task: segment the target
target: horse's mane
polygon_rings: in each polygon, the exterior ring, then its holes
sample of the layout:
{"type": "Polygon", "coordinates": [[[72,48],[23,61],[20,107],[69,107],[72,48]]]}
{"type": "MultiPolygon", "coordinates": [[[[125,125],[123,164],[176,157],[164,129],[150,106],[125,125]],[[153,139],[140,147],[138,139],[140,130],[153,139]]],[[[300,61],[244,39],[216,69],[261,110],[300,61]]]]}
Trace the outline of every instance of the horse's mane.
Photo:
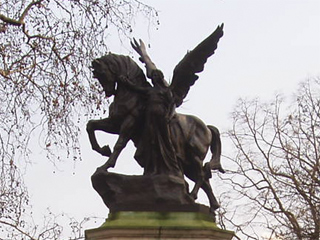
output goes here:
{"type": "Polygon", "coordinates": [[[96,59],[98,60],[108,66],[108,67],[113,74],[118,75],[123,75],[129,79],[131,81],[136,84],[142,85],[146,83],[147,83],[145,75],[143,71],[138,65],[135,61],[134,61],[128,56],[121,55],[110,53],[106,55],[101,57],[102,58],[96,59]]]}

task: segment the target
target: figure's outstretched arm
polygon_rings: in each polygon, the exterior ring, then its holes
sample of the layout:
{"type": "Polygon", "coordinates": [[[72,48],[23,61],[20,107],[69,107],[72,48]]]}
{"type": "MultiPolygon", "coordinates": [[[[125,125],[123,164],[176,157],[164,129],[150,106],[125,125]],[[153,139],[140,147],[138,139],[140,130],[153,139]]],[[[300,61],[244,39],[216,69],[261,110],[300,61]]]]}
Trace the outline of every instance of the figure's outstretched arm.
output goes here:
{"type": "Polygon", "coordinates": [[[118,81],[124,84],[128,87],[134,91],[136,91],[136,92],[145,94],[148,93],[148,92],[150,88],[136,85],[131,82],[130,81],[126,76],[122,75],[120,75],[118,80],[120,80],[118,81]]]}
{"type": "Polygon", "coordinates": [[[144,42],[143,42],[140,38],[139,43],[135,40],[137,39],[133,39],[133,43],[132,41],[131,44],[133,48],[140,56],[139,60],[144,63],[147,71],[147,77],[150,78],[152,77],[152,72],[153,70],[157,70],[156,66],[152,61],[150,57],[148,56],[144,42]]]}

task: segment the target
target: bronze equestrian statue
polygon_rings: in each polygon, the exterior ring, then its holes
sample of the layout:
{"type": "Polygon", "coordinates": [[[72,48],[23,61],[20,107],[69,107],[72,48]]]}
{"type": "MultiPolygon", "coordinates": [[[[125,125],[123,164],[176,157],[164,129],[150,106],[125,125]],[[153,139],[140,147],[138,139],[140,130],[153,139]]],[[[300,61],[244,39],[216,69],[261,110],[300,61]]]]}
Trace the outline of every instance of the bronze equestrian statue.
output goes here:
{"type": "Polygon", "coordinates": [[[215,52],[219,40],[223,35],[223,25],[221,25],[207,38],[203,41],[193,50],[187,53],[180,63],[175,67],[171,84],[166,83],[162,73],[151,60],[147,53],[145,45],[141,40],[132,42],[132,47],[140,56],[140,61],[146,65],[146,76],[140,67],[128,56],[110,54],[94,60],[92,64],[94,77],[98,79],[107,97],[114,95],[114,102],[110,105],[108,118],[97,120],[90,120],[87,125],[87,129],[92,149],[105,156],[109,157],[108,161],[100,168],[106,170],[115,166],[118,157],[122,150],[131,139],[136,148],[134,159],[143,167],[145,176],[166,175],[173,175],[183,178],[184,175],[196,183],[190,194],[195,200],[201,187],[209,198],[211,212],[216,210],[219,205],[212,191],[209,181],[212,170],[224,171],[220,164],[221,144],[218,128],[204,124],[198,117],[178,113],[174,110],[181,105],[190,88],[199,77],[195,74],[203,71],[207,59],[215,52]],[[100,147],[95,136],[94,130],[98,130],[119,135],[112,152],[108,146],[100,147]],[[210,161],[203,165],[203,161],[207,153],[209,148],[213,156],[210,161]],[[146,79],[151,79],[151,85],[146,79]]]}

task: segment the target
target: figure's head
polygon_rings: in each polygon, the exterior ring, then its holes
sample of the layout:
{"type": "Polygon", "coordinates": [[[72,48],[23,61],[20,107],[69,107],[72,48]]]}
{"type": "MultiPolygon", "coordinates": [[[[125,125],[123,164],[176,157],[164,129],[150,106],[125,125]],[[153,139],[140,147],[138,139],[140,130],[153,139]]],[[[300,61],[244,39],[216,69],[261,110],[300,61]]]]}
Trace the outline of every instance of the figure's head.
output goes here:
{"type": "Polygon", "coordinates": [[[155,70],[154,72],[153,70],[152,76],[153,74],[152,79],[152,83],[154,87],[168,87],[168,83],[165,81],[163,73],[159,70],[155,70]]]}
{"type": "Polygon", "coordinates": [[[110,53],[110,54],[104,56],[100,58],[93,60],[92,65],[94,78],[97,78],[102,86],[107,96],[111,96],[111,95],[115,94],[116,86],[117,81],[120,75],[124,75],[125,76],[132,81],[135,81],[141,84],[141,83],[146,81],[143,71],[140,68],[129,56],[118,55],[110,53]]]}

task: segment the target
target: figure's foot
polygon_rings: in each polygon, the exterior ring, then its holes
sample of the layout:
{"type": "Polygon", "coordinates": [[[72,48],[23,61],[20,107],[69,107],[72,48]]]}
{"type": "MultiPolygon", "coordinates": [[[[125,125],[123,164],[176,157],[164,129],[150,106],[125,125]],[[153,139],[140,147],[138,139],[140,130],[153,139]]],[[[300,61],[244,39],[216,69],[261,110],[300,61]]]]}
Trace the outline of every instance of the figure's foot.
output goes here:
{"type": "Polygon", "coordinates": [[[109,145],[106,145],[102,147],[99,152],[101,155],[109,157],[111,154],[112,153],[110,148],[109,145]]]}

